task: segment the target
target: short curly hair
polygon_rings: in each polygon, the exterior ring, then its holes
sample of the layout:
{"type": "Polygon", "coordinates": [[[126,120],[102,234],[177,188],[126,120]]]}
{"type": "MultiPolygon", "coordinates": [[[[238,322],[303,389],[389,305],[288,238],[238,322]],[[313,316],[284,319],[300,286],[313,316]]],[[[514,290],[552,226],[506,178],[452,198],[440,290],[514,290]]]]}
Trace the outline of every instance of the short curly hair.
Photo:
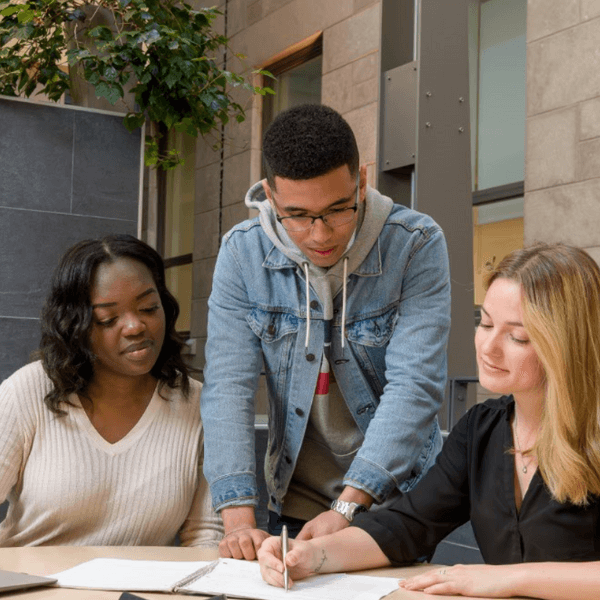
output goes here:
{"type": "Polygon", "coordinates": [[[351,175],[355,177],[359,166],[359,151],[353,131],[340,114],[331,108],[323,105],[303,104],[284,111],[277,116],[264,133],[263,140],[263,159],[269,185],[275,189],[275,177],[296,180],[305,180],[324,175],[337,168],[348,165],[351,175]]]}
{"type": "Polygon", "coordinates": [[[131,235],[117,234],[99,239],[90,239],[79,242],[67,250],[61,259],[54,273],[49,293],[42,311],[41,320],[42,335],[38,354],[45,370],[53,384],[53,388],[46,396],[44,400],[48,408],[57,415],[64,415],[65,411],[60,408],[60,403],[70,404],[68,397],[71,393],[85,394],[94,372],[95,357],[90,347],[90,336],[93,312],[90,297],[95,275],[100,264],[111,263],[120,258],[127,258],[140,262],[150,270],[163,306],[165,315],[165,338],[158,359],[150,373],[161,382],[171,387],[181,387],[184,396],[189,395],[189,375],[192,370],[184,361],[181,354],[184,343],[174,329],[179,312],[179,304],[166,287],[163,260],[154,249],[131,235]]]}

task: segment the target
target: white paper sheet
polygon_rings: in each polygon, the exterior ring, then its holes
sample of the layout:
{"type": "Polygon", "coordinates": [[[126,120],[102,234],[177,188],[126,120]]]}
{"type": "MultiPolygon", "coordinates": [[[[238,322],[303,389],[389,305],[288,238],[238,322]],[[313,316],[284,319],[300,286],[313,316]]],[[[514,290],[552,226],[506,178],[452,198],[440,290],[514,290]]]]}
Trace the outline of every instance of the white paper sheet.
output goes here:
{"type": "Polygon", "coordinates": [[[377,600],[397,589],[399,580],[395,578],[338,574],[318,575],[295,583],[289,592],[269,585],[262,579],[258,563],[231,559],[222,559],[214,570],[196,581],[185,586],[185,590],[208,594],[219,594],[224,593],[229,596],[262,600],[377,600]]]}

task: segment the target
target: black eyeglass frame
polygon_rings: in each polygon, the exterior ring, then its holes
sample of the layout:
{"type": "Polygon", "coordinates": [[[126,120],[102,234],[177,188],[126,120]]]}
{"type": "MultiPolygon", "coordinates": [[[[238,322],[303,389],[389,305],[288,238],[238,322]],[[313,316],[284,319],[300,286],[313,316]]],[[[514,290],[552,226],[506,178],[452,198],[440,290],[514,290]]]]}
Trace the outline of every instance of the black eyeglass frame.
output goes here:
{"type": "Polygon", "coordinates": [[[287,216],[281,217],[276,212],[276,220],[288,231],[306,231],[312,228],[316,220],[321,219],[325,225],[333,229],[350,222],[354,217],[354,215],[347,221],[334,226],[330,225],[326,220],[327,217],[338,212],[343,212],[347,210],[352,210],[355,215],[357,211],[360,193],[360,169],[358,173],[357,172],[355,205],[342,209],[334,210],[319,216],[304,216],[300,217],[296,216],[287,216]],[[303,229],[291,230],[287,229],[283,221],[287,219],[297,219],[300,218],[310,218],[312,223],[303,229]]]}

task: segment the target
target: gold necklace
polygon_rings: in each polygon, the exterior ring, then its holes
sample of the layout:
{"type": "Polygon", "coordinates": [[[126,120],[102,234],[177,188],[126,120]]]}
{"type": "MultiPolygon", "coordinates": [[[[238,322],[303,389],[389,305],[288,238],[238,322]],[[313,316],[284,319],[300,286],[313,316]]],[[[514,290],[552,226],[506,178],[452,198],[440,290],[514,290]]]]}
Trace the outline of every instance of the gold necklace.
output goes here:
{"type": "Polygon", "coordinates": [[[522,468],[522,472],[526,474],[528,472],[528,468],[533,461],[534,457],[532,455],[530,458],[529,463],[525,464],[525,459],[522,452],[520,443],[518,435],[518,416],[515,408],[515,437],[517,449],[517,453],[521,455],[522,462],[523,464],[522,468]]]}

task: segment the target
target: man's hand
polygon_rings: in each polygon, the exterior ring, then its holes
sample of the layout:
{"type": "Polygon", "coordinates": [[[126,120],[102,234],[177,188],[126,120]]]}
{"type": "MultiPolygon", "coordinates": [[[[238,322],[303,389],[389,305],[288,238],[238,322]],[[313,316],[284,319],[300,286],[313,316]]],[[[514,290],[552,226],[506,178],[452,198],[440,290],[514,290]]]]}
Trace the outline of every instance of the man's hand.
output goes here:
{"type": "Polygon", "coordinates": [[[256,523],[254,513],[254,508],[249,506],[234,507],[226,508],[221,511],[221,516],[223,520],[225,531],[225,535],[219,545],[219,556],[226,558],[233,558],[238,559],[253,560],[257,557],[257,553],[264,540],[270,537],[268,533],[256,528],[256,523]]]}
{"type": "Polygon", "coordinates": [[[262,530],[248,527],[244,529],[233,531],[225,536],[221,541],[219,545],[219,556],[226,558],[233,558],[238,559],[253,560],[257,557],[257,553],[264,540],[270,537],[268,533],[262,530]]]}
{"type": "Polygon", "coordinates": [[[330,510],[319,515],[305,524],[297,536],[296,540],[307,540],[319,537],[342,530],[350,525],[349,521],[343,516],[337,512],[330,510]]]}
{"type": "MultiPolygon", "coordinates": [[[[350,525],[349,521],[342,515],[335,511],[329,510],[319,515],[306,523],[296,538],[298,540],[307,540],[323,536],[344,529],[350,525]]],[[[362,490],[357,489],[350,486],[346,486],[338,499],[350,502],[354,502],[370,508],[373,502],[373,498],[369,494],[362,490]]]]}

